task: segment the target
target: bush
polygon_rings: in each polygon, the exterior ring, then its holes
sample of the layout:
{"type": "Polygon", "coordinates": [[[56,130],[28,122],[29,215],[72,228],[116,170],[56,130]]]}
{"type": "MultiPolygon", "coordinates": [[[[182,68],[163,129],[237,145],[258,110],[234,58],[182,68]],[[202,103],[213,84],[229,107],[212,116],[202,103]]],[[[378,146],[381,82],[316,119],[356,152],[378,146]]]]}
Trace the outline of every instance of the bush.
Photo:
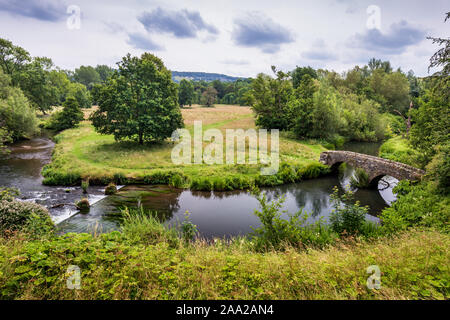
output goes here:
{"type": "Polygon", "coordinates": [[[255,244],[257,250],[265,250],[272,249],[279,250],[285,248],[286,246],[303,247],[306,245],[310,246],[323,247],[333,242],[335,238],[335,236],[328,226],[324,225],[321,220],[313,224],[305,224],[309,216],[301,210],[296,213],[291,215],[284,211],[280,211],[285,200],[284,196],[271,202],[268,202],[265,194],[261,194],[258,189],[254,189],[253,193],[256,197],[262,210],[255,210],[254,214],[259,218],[262,225],[258,228],[253,228],[252,240],[255,244]],[[281,216],[284,212],[289,218],[288,220],[282,219],[281,216]]]}
{"type": "Polygon", "coordinates": [[[0,124],[8,131],[8,136],[15,141],[24,138],[29,138],[33,135],[38,132],[38,124],[34,109],[30,105],[27,99],[19,88],[7,87],[6,90],[7,95],[5,99],[0,98],[0,124]]]}
{"type": "Polygon", "coordinates": [[[11,231],[32,231],[37,234],[40,233],[46,233],[53,228],[53,223],[47,210],[47,209],[33,202],[19,201],[11,198],[5,199],[0,200],[0,233],[4,234],[11,231]]]}
{"type": "Polygon", "coordinates": [[[84,194],[86,194],[88,191],[89,183],[89,179],[86,179],[81,182],[81,187],[84,194]]]}
{"type": "Polygon", "coordinates": [[[397,201],[393,202],[392,206],[383,210],[380,216],[384,228],[387,233],[395,233],[399,231],[407,229],[414,226],[419,226],[432,227],[445,232],[449,232],[450,210],[450,201],[449,197],[443,197],[436,192],[435,187],[433,183],[424,181],[414,185],[408,181],[401,181],[392,191],[397,194],[397,201]]]}
{"type": "Polygon", "coordinates": [[[43,126],[47,129],[55,130],[60,131],[72,128],[76,126],[84,119],[84,115],[79,106],[77,100],[73,97],[68,97],[64,103],[62,111],[58,111],[52,114],[50,120],[43,126]]]}
{"type": "Polygon", "coordinates": [[[88,212],[90,208],[90,204],[88,199],[86,198],[82,198],[80,201],[76,202],[76,206],[78,210],[79,210],[83,213],[88,212]]]}
{"type": "Polygon", "coordinates": [[[113,183],[111,183],[107,185],[105,189],[105,195],[112,195],[116,193],[117,193],[117,188],[115,184],[113,183]]]}
{"type": "Polygon", "coordinates": [[[340,235],[356,235],[369,236],[369,234],[373,234],[376,227],[372,223],[365,220],[368,212],[368,207],[360,207],[359,202],[353,203],[353,194],[349,191],[339,197],[338,188],[334,186],[334,191],[331,197],[332,204],[334,209],[331,214],[330,221],[332,229],[340,235]]]}

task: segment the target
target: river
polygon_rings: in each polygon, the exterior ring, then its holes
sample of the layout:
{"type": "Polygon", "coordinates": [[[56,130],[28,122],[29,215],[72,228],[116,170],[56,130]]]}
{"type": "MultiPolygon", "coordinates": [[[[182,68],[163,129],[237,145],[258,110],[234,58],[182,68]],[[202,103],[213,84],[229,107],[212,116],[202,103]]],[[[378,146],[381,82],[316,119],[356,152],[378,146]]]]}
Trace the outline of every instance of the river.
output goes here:
{"type": "MultiPolygon", "coordinates": [[[[104,196],[104,188],[89,186],[87,197],[92,205],[90,211],[84,214],[78,213],[73,204],[83,196],[81,187],[52,187],[42,185],[41,169],[50,159],[54,144],[47,135],[17,143],[11,146],[11,153],[0,161],[0,186],[14,187],[19,189],[21,193],[20,198],[25,201],[34,201],[47,207],[60,232],[105,232],[118,229],[120,225],[120,208],[124,206],[135,207],[140,203],[147,209],[157,211],[160,218],[168,225],[175,225],[183,221],[185,212],[189,211],[191,221],[197,226],[200,233],[205,238],[238,236],[247,234],[252,231],[252,227],[259,227],[259,219],[252,213],[259,207],[256,199],[246,191],[218,192],[202,192],[172,188],[168,186],[125,186],[114,196],[104,196]]],[[[271,200],[285,194],[286,200],[282,209],[292,213],[302,209],[309,214],[308,223],[321,219],[327,220],[331,211],[330,195],[335,185],[342,191],[349,188],[349,180],[355,169],[348,165],[341,174],[323,177],[298,183],[262,189],[271,200]]],[[[398,182],[392,177],[383,178],[390,183],[389,188],[381,181],[378,190],[355,190],[355,200],[360,201],[362,205],[369,205],[370,209],[367,220],[378,221],[377,215],[396,198],[391,189],[398,182]]],[[[342,149],[373,155],[377,155],[381,143],[348,143],[342,149]]]]}

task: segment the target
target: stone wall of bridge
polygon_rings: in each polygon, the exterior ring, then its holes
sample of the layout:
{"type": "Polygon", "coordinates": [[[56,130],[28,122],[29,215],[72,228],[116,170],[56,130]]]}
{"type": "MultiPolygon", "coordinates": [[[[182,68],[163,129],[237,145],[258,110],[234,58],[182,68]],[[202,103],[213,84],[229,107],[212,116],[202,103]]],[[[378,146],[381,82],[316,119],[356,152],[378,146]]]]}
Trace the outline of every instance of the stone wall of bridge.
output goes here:
{"type": "Polygon", "coordinates": [[[371,184],[378,181],[382,176],[387,175],[391,176],[399,180],[420,180],[425,173],[423,170],[401,163],[373,156],[347,151],[327,151],[320,154],[320,162],[326,165],[335,166],[341,163],[348,163],[355,167],[361,168],[365,170],[369,177],[369,180],[371,184]]]}

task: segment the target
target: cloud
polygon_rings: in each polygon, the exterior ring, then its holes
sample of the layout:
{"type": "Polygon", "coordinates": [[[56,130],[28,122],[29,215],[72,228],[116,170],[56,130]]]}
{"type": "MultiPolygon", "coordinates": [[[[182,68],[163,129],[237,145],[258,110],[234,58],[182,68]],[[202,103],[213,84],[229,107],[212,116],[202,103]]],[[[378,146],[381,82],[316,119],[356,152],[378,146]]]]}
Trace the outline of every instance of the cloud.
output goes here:
{"type": "Polygon", "coordinates": [[[248,65],[249,63],[249,61],[245,60],[237,60],[231,59],[228,59],[220,61],[222,64],[231,65],[248,65]]]}
{"type": "Polygon", "coordinates": [[[114,34],[122,32],[126,32],[126,31],[125,27],[120,24],[115,22],[103,21],[104,27],[105,25],[105,30],[110,33],[114,34]]]}
{"type": "Polygon", "coordinates": [[[354,48],[360,48],[383,54],[402,54],[407,48],[409,46],[417,44],[424,40],[426,35],[426,31],[410,25],[406,21],[402,20],[401,22],[392,24],[386,34],[377,29],[371,29],[362,34],[357,34],[352,37],[349,42],[349,45],[354,48]]]}
{"type": "Polygon", "coordinates": [[[157,51],[164,50],[164,48],[145,36],[138,33],[131,33],[127,36],[129,36],[127,43],[138,49],[141,49],[147,51],[157,51]]]}
{"type": "Polygon", "coordinates": [[[336,60],[338,58],[336,54],[332,52],[332,51],[325,43],[323,39],[319,39],[314,43],[312,48],[310,50],[303,52],[301,56],[304,58],[309,60],[324,61],[336,60]]]}
{"type": "Polygon", "coordinates": [[[138,19],[144,26],[148,32],[158,32],[171,34],[178,38],[194,38],[197,36],[197,32],[204,31],[214,35],[218,34],[220,32],[214,26],[206,23],[202,18],[198,11],[189,11],[185,9],[177,11],[166,10],[158,7],[158,8],[150,12],[145,12],[138,17],[138,19]]]}
{"type": "Polygon", "coordinates": [[[293,42],[294,40],[292,33],[287,29],[262,14],[257,12],[251,12],[253,13],[248,13],[246,17],[238,18],[234,20],[234,28],[232,34],[232,38],[237,45],[248,47],[254,47],[259,48],[266,53],[275,53],[280,49],[280,45],[293,42]]]}
{"type": "Polygon", "coordinates": [[[0,0],[0,11],[7,12],[14,15],[28,17],[33,18],[38,20],[55,22],[63,19],[67,17],[67,13],[66,12],[67,8],[62,2],[58,1],[49,1],[19,0],[0,0]]]}

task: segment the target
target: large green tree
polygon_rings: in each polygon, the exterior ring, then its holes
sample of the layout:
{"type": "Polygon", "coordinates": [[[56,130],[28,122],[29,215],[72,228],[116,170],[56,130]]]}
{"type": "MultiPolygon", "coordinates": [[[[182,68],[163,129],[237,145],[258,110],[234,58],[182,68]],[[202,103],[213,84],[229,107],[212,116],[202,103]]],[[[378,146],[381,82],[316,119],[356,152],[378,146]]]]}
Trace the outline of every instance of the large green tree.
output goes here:
{"type": "MultiPolygon", "coordinates": [[[[419,108],[415,112],[413,116],[414,124],[411,129],[410,141],[413,146],[419,150],[423,155],[422,164],[426,164],[435,156],[439,148],[445,151],[445,158],[449,158],[450,129],[450,39],[436,38],[429,38],[434,42],[442,46],[430,59],[430,68],[437,67],[442,67],[442,69],[437,71],[427,80],[429,84],[429,88],[423,96],[419,100],[419,108]]],[[[450,18],[450,12],[446,14],[445,22],[450,18]]]]}
{"type": "Polygon", "coordinates": [[[74,76],[74,80],[84,85],[89,89],[96,83],[100,83],[102,80],[99,73],[97,71],[94,67],[90,66],[80,66],[80,68],[75,69],[74,76]]]}
{"type": "Polygon", "coordinates": [[[128,138],[135,140],[142,144],[146,141],[160,141],[171,136],[174,130],[183,126],[183,121],[178,102],[178,96],[176,84],[172,80],[171,73],[164,65],[161,59],[149,53],[145,53],[140,57],[133,57],[129,54],[118,63],[118,71],[113,74],[106,84],[97,90],[95,99],[100,107],[93,113],[91,119],[96,130],[103,134],[113,134],[116,140],[128,138]]]}
{"type": "Polygon", "coordinates": [[[289,75],[281,71],[277,71],[273,65],[272,70],[276,76],[276,79],[264,74],[259,74],[252,84],[252,93],[253,97],[251,106],[256,115],[256,123],[257,125],[267,129],[274,129],[287,130],[290,126],[291,120],[288,113],[289,108],[288,103],[291,97],[293,89],[292,83],[289,79],[289,75]]]}
{"type": "Polygon", "coordinates": [[[194,98],[194,86],[192,82],[184,79],[183,78],[180,82],[179,87],[179,102],[180,106],[184,106],[187,105],[191,106],[193,102],[194,98]]]}
{"type": "Polygon", "coordinates": [[[300,85],[304,77],[308,75],[309,77],[313,79],[317,79],[318,77],[316,70],[309,66],[307,67],[299,67],[297,66],[291,73],[293,87],[296,88],[300,85]]]}
{"type": "Polygon", "coordinates": [[[43,57],[35,57],[32,62],[24,67],[21,72],[19,78],[19,85],[33,106],[44,113],[44,114],[60,102],[60,93],[56,84],[51,81],[57,79],[51,75],[51,69],[53,66],[51,59],[43,57]]]}
{"type": "Polygon", "coordinates": [[[0,38],[0,66],[4,73],[11,77],[12,85],[18,85],[18,74],[20,74],[28,63],[31,61],[31,57],[29,53],[24,49],[18,46],[13,45],[13,43],[6,39],[0,38]]]}

